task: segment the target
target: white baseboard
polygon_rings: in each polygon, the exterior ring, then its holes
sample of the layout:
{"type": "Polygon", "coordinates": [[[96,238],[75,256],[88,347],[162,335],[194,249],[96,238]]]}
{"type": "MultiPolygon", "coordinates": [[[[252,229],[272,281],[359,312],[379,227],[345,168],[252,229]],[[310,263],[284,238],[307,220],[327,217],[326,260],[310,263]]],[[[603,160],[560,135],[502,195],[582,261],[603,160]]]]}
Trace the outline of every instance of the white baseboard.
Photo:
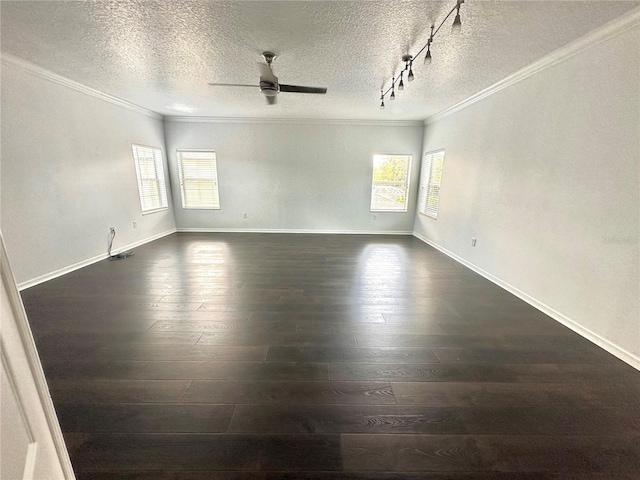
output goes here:
{"type": "MultiPolygon", "coordinates": [[[[53,279],[108,258],[107,253],[103,253],[90,258],[89,258],[68,266],[56,270],[29,280],[19,283],[18,288],[20,291],[45,282],[53,279]]],[[[176,229],[172,229],[130,244],[120,248],[116,251],[111,253],[114,254],[128,250],[150,242],[171,234],[176,232],[176,229]]]]}
{"type": "Polygon", "coordinates": [[[429,245],[506,290],[547,315],[590,341],[640,371],[640,357],[602,337],[559,312],[533,297],[486,271],[469,262],[461,257],[416,232],[412,232],[414,236],[429,245]]]}
{"type": "Polygon", "coordinates": [[[388,231],[366,230],[326,230],[304,229],[249,229],[227,228],[177,228],[177,232],[192,233],[294,233],[317,234],[338,234],[361,235],[412,235],[413,231],[388,231]]]}

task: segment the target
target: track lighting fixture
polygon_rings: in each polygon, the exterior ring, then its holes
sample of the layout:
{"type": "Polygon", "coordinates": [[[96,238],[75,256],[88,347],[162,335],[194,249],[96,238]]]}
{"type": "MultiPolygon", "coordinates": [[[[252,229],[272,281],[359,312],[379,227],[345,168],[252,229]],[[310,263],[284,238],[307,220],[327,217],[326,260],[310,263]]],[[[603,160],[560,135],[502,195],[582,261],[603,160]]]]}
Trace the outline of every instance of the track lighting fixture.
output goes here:
{"type": "Polygon", "coordinates": [[[405,64],[405,68],[404,69],[402,73],[401,71],[401,77],[404,72],[408,70],[407,80],[409,81],[413,81],[414,79],[414,75],[412,69],[412,64],[413,56],[411,55],[405,54],[407,55],[403,55],[402,60],[405,64]]]}
{"type": "Polygon", "coordinates": [[[397,87],[399,91],[404,90],[403,73],[408,70],[407,77],[407,81],[412,82],[415,77],[412,68],[413,60],[419,57],[425,49],[424,64],[427,65],[432,63],[432,57],[431,48],[434,38],[440,30],[444,24],[455,11],[456,14],[451,29],[453,33],[457,33],[461,31],[462,25],[460,14],[460,8],[465,0],[456,0],[456,5],[451,9],[437,28],[434,23],[430,28],[431,30],[427,43],[414,55],[404,54],[402,60],[404,63],[404,67],[399,76],[393,76],[391,86],[385,91],[381,90],[381,108],[384,108],[384,96],[391,91],[390,100],[395,100],[395,94],[396,80],[400,80],[397,87]]]}
{"type": "Polygon", "coordinates": [[[430,45],[429,47],[428,45],[427,50],[424,60],[424,64],[427,65],[431,64],[432,62],[432,58],[430,50],[430,45]]]}
{"type": "Polygon", "coordinates": [[[433,24],[431,27],[431,31],[429,39],[427,43],[427,51],[424,60],[424,64],[426,65],[431,64],[432,60],[431,52],[430,51],[430,47],[433,41],[434,34],[434,30],[435,26],[433,24]]]}
{"type": "Polygon", "coordinates": [[[452,25],[452,32],[455,33],[460,33],[462,28],[462,25],[460,15],[460,7],[462,3],[465,0],[458,0],[456,7],[456,16],[452,25]]]}

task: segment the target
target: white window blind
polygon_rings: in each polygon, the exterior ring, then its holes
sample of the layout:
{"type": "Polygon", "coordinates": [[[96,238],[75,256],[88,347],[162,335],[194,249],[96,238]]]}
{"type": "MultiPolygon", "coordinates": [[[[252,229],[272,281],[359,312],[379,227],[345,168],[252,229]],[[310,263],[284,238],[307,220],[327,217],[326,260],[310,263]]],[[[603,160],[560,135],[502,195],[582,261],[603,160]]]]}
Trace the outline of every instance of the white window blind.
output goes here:
{"type": "Polygon", "coordinates": [[[374,155],[371,201],[370,211],[375,211],[406,212],[408,200],[408,188],[410,177],[411,159],[410,155],[378,155],[374,155]]]}
{"type": "Polygon", "coordinates": [[[419,213],[435,219],[437,219],[443,167],[445,151],[438,151],[425,154],[424,160],[422,165],[419,196],[419,213]]]}
{"type": "Polygon", "coordinates": [[[164,210],[168,208],[166,188],[161,150],[157,148],[137,145],[132,145],[133,153],[136,169],[141,207],[142,213],[151,213],[157,211],[164,210]]]}
{"type": "Polygon", "coordinates": [[[219,190],[218,184],[216,154],[214,151],[192,150],[178,150],[177,152],[179,173],[182,196],[182,204],[184,209],[220,209],[219,190]]]}

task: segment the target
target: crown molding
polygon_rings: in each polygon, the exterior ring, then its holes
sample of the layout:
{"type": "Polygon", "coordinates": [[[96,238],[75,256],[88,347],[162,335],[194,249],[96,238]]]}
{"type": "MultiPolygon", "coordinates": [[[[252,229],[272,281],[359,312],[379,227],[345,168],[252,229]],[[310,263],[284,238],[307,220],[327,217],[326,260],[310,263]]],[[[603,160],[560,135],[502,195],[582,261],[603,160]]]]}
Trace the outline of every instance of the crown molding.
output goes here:
{"type": "Polygon", "coordinates": [[[230,124],[299,124],[322,125],[340,125],[363,126],[382,126],[419,127],[423,126],[423,120],[368,120],[346,119],[324,119],[302,118],[285,118],[263,117],[220,117],[198,116],[164,116],[165,122],[180,123],[207,123],[230,124]]]}
{"type": "Polygon", "coordinates": [[[14,56],[5,52],[0,52],[0,57],[2,65],[8,65],[16,67],[28,73],[40,78],[66,87],[84,94],[110,103],[136,112],[155,119],[162,120],[163,116],[160,114],[145,108],[113,96],[90,87],[52,72],[39,66],[14,56]]]}
{"type": "Polygon", "coordinates": [[[493,94],[570,58],[582,52],[619,35],[640,24],[640,6],[611,21],[599,28],[543,57],[530,65],[519,70],[500,81],[462,101],[424,120],[424,126],[436,122],[447,116],[466,108],[493,94]]]}

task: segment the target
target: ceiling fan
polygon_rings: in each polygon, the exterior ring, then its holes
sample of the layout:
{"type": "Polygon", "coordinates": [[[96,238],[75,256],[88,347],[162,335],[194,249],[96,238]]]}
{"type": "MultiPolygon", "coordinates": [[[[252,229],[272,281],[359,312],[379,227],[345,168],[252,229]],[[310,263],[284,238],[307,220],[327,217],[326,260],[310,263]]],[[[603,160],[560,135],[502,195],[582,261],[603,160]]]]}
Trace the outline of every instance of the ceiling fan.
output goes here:
{"type": "Polygon", "coordinates": [[[277,103],[277,95],[281,92],[306,93],[313,94],[326,94],[327,89],[323,88],[302,86],[282,84],[278,82],[278,79],[273,72],[272,67],[272,63],[277,57],[273,52],[265,51],[262,55],[266,63],[260,63],[261,71],[260,79],[258,85],[252,84],[238,84],[216,83],[209,83],[210,86],[223,86],[246,87],[260,88],[260,90],[266,98],[268,104],[272,105],[277,103]]]}

